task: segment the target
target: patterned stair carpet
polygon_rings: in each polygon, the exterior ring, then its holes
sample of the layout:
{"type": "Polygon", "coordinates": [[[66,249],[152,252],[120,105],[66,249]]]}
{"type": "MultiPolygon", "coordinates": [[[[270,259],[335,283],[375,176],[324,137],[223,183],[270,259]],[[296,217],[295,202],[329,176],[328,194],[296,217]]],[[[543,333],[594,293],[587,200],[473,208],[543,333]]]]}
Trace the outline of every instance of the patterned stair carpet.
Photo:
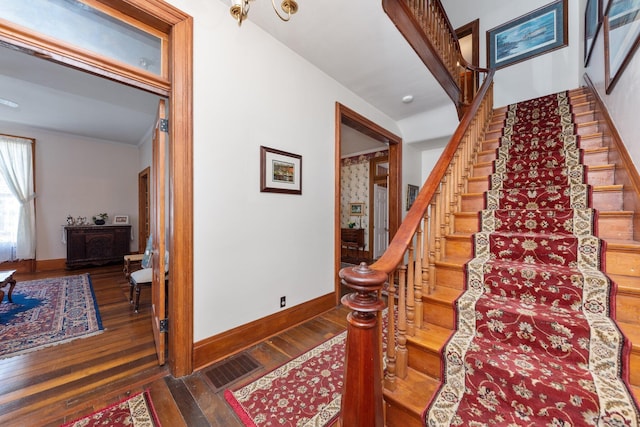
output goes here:
{"type": "Polygon", "coordinates": [[[457,330],[443,349],[443,383],[425,411],[425,422],[430,426],[597,426],[636,426],[640,424],[637,406],[627,386],[629,346],[612,318],[614,285],[602,271],[604,250],[603,242],[595,236],[596,212],[590,208],[590,188],[586,183],[587,168],[581,164],[581,153],[567,93],[558,93],[509,106],[486,200],[486,209],[481,212],[481,231],[473,236],[474,257],[467,265],[467,288],[456,304],[457,330]]]}

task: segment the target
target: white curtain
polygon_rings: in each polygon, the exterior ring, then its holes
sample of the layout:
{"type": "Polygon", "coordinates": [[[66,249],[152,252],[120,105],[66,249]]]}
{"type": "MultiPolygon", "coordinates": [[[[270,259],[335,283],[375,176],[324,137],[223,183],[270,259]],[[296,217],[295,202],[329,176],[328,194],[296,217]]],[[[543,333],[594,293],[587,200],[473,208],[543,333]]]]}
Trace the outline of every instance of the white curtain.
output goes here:
{"type": "Polygon", "coordinates": [[[32,149],[33,140],[8,136],[0,135],[0,174],[6,183],[9,189],[18,201],[20,205],[16,239],[16,259],[34,259],[36,246],[35,231],[35,214],[32,149]]]}

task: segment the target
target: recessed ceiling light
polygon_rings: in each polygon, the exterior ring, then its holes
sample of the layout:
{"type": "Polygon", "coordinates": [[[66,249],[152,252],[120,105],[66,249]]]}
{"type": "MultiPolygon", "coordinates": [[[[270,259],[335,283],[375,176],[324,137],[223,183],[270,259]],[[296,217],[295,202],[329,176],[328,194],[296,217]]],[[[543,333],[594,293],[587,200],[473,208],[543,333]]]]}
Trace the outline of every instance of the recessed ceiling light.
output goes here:
{"type": "Polygon", "coordinates": [[[407,95],[403,97],[402,100],[403,103],[407,104],[412,102],[414,98],[413,95],[407,95]]]}
{"type": "Polygon", "coordinates": [[[18,108],[19,106],[19,104],[10,100],[2,98],[0,98],[0,105],[4,105],[11,108],[18,108]]]}

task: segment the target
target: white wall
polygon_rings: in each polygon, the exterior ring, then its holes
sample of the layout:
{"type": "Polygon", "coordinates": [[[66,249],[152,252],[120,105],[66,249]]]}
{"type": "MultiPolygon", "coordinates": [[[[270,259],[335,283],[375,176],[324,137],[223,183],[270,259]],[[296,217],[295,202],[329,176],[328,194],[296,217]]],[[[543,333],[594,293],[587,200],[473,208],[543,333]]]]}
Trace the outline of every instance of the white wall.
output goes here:
{"type": "Polygon", "coordinates": [[[638,111],[640,111],[640,50],[636,51],[634,56],[626,68],[622,73],[611,94],[607,95],[605,89],[604,50],[604,41],[603,28],[601,28],[597,35],[589,64],[585,71],[594,83],[599,94],[603,99],[612,118],[637,169],[640,169],[640,127],[638,123],[638,111]]]}
{"type": "Polygon", "coordinates": [[[137,250],[137,196],[138,148],[133,146],[38,129],[0,121],[2,132],[36,139],[36,218],[37,238],[36,259],[41,260],[66,258],[66,245],[62,243],[62,228],[69,213],[74,217],[85,216],[89,221],[96,213],[107,212],[112,220],[114,214],[127,214],[134,229],[132,247],[137,250]]]}
{"type": "Polygon", "coordinates": [[[280,296],[287,296],[287,308],[334,291],[334,138],[335,102],[339,101],[393,132],[399,133],[395,123],[255,26],[250,19],[239,26],[230,18],[227,5],[219,1],[203,0],[169,0],[172,4],[194,17],[194,140],[194,337],[197,341],[279,311],[280,296]],[[266,146],[302,155],[302,196],[259,192],[259,145],[266,146]]]}
{"type": "MultiPolygon", "coordinates": [[[[545,54],[498,70],[495,75],[494,98],[494,105],[499,106],[580,86],[579,69],[579,59],[582,55],[581,26],[582,15],[579,0],[568,0],[569,46],[545,54]]],[[[444,0],[443,5],[455,29],[480,17],[480,66],[486,66],[486,31],[550,3],[550,0],[510,1],[498,0],[477,0],[472,2],[467,0],[444,0]]]]}

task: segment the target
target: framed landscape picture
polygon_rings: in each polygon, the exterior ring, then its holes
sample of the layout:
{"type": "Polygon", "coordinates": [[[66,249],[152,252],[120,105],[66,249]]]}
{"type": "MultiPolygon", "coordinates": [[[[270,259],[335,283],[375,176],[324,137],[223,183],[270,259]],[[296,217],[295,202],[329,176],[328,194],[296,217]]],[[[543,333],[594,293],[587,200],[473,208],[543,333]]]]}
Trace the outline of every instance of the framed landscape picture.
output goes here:
{"type": "Polygon", "coordinates": [[[520,62],[568,45],[567,12],[567,0],[558,0],[499,26],[487,31],[487,61],[488,67],[497,69],[520,62]]]}
{"type": "Polygon", "coordinates": [[[260,192],[268,192],[293,194],[302,195],[302,156],[267,147],[260,146],[260,156],[261,160],[260,167],[260,192]]]}
{"type": "Polygon", "coordinates": [[[607,94],[611,93],[620,76],[630,61],[634,54],[640,43],[640,0],[609,0],[604,19],[604,39],[605,61],[605,85],[607,94]]]}
{"type": "Polygon", "coordinates": [[[349,206],[349,215],[352,216],[363,216],[364,214],[364,203],[359,202],[357,203],[350,203],[349,206]]]}

